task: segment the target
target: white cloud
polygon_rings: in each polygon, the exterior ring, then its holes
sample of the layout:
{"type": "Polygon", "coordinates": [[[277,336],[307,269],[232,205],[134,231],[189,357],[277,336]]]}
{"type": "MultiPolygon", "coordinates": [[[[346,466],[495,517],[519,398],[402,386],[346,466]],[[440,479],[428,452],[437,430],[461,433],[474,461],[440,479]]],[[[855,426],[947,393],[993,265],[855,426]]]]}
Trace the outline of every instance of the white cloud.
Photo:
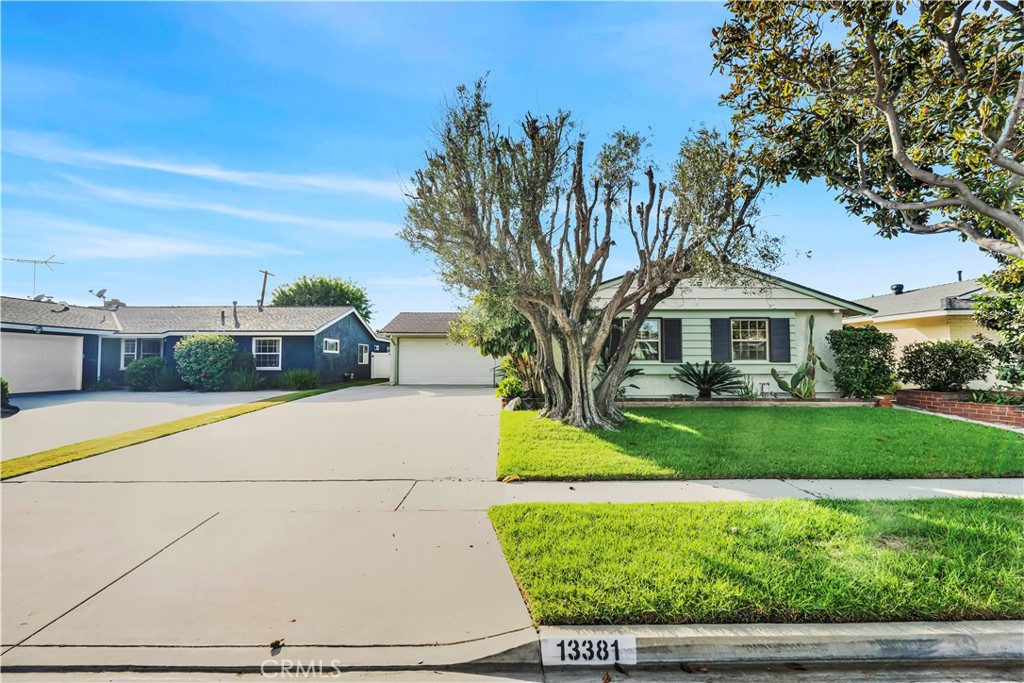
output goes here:
{"type": "Polygon", "coordinates": [[[208,257],[221,256],[241,257],[274,254],[294,255],[302,252],[274,244],[247,240],[212,240],[196,234],[177,230],[164,230],[160,232],[141,232],[108,227],[49,215],[30,212],[7,212],[5,230],[9,238],[20,224],[30,225],[33,238],[48,245],[47,249],[58,250],[62,258],[86,260],[91,259],[168,259],[192,256],[208,257]]]}
{"type": "Polygon", "coordinates": [[[85,149],[65,144],[53,136],[19,131],[4,131],[3,149],[7,153],[65,165],[91,167],[109,166],[153,171],[242,186],[273,190],[318,192],[362,195],[391,200],[400,200],[404,197],[398,180],[383,180],[343,174],[295,174],[229,169],[207,163],[184,163],[117,152],[85,149]]]}
{"type": "Polygon", "coordinates": [[[147,192],[101,185],[89,182],[74,176],[62,175],[67,181],[88,194],[79,195],[36,187],[4,186],[4,193],[63,201],[93,198],[128,205],[171,210],[193,210],[219,214],[262,223],[311,228],[346,235],[392,238],[401,227],[384,221],[366,220],[335,220],[253,209],[220,203],[188,199],[172,195],[147,192]]]}

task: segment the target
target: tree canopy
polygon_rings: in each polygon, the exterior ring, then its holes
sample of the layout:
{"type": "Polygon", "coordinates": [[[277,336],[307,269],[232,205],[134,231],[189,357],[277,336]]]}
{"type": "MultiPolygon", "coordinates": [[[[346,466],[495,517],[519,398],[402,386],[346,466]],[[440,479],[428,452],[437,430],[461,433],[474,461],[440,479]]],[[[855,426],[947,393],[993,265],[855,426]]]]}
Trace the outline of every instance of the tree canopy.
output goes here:
{"type": "Polygon", "coordinates": [[[583,427],[611,428],[622,418],[613,401],[642,321],[688,277],[739,271],[738,265],[778,257],[777,242],[761,238],[752,223],[765,179],[736,161],[734,151],[720,135],[700,129],[684,141],[667,179],[656,183],[654,165],[644,162],[645,138],[627,130],[617,132],[590,158],[586,154],[584,137],[567,111],[539,117],[528,113],[507,130],[494,119],[483,80],[472,86],[460,86],[435,129],[436,143],[427,151],[425,164],[411,179],[411,197],[402,236],[413,248],[433,254],[441,280],[450,287],[508,301],[531,325],[537,345],[537,367],[544,393],[544,416],[583,427]],[[620,342],[603,377],[595,380],[595,370],[618,316],[626,312],[620,342]],[[597,295],[616,244],[635,265],[597,295]]]}
{"type": "Polygon", "coordinates": [[[272,293],[271,306],[352,306],[368,322],[372,315],[373,307],[365,290],[353,281],[337,277],[315,276],[303,276],[291,283],[278,286],[272,293]]]}
{"type": "Polygon", "coordinates": [[[750,152],[750,160],[777,183],[791,176],[805,181],[818,176],[839,193],[839,201],[851,212],[875,226],[881,235],[955,233],[993,254],[1024,259],[1024,24],[1023,4],[1006,0],[974,2],[831,2],[812,0],[782,3],[733,0],[727,4],[733,17],[712,33],[716,65],[733,80],[722,101],[733,108],[738,140],[751,136],[769,143],[750,152]]]}

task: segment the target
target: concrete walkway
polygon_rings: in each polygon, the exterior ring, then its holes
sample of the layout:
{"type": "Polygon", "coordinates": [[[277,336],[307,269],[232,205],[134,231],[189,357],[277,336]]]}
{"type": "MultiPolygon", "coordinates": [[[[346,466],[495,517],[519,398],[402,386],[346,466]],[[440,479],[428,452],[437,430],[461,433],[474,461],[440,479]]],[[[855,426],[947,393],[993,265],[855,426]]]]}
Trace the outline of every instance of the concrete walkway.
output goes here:
{"type": "Polygon", "coordinates": [[[322,395],[3,482],[2,633],[4,666],[83,666],[258,667],[278,639],[286,643],[278,657],[342,659],[346,666],[438,666],[475,660],[536,643],[537,635],[485,512],[491,505],[531,501],[592,502],[686,501],[834,497],[1024,496],[1022,479],[894,480],[890,481],[744,480],[587,483],[495,483],[499,404],[488,389],[444,389],[368,386],[322,395]]]}

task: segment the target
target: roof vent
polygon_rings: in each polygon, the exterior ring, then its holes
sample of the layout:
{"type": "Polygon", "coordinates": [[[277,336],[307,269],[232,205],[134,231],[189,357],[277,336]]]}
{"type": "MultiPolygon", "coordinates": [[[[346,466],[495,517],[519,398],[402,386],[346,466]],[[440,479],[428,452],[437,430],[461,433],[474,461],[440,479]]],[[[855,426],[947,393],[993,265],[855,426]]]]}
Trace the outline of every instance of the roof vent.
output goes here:
{"type": "Polygon", "coordinates": [[[893,284],[890,289],[894,294],[899,295],[903,293],[904,289],[904,284],[893,284]]]}
{"type": "Polygon", "coordinates": [[[958,270],[957,273],[958,281],[962,281],[962,270],[958,270]]]}
{"type": "Polygon", "coordinates": [[[222,326],[226,324],[226,315],[224,310],[222,310],[220,316],[221,320],[221,324],[222,326]]]}

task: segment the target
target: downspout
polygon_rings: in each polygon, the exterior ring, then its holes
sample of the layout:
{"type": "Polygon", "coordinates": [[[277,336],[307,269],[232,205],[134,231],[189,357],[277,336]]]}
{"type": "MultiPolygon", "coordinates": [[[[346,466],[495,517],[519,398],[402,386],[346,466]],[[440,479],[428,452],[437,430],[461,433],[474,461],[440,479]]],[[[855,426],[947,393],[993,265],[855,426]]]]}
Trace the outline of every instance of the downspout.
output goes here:
{"type": "Polygon", "coordinates": [[[391,346],[392,356],[391,364],[392,366],[392,378],[390,384],[393,386],[399,384],[398,372],[399,362],[398,364],[399,350],[398,337],[393,337],[391,346]]]}
{"type": "Polygon", "coordinates": [[[97,383],[101,378],[102,356],[102,349],[103,337],[97,334],[97,360],[96,377],[97,383]]]}

